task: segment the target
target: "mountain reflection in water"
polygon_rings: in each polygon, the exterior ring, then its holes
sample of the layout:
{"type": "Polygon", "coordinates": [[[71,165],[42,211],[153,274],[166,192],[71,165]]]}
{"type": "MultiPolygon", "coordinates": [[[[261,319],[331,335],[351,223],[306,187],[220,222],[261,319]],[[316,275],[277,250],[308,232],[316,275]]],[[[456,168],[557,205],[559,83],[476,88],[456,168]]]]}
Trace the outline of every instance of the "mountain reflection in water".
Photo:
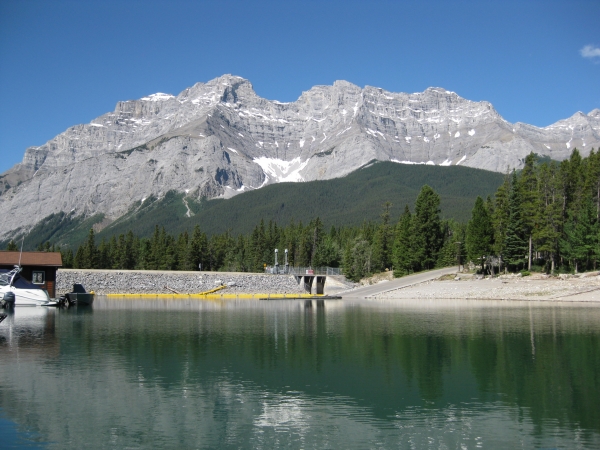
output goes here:
{"type": "Polygon", "coordinates": [[[110,447],[251,448],[285,446],[295,448],[339,447],[352,448],[383,447],[565,447],[598,448],[600,442],[600,305],[547,304],[519,302],[435,301],[288,301],[109,300],[98,297],[92,309],[16,309],[0,326],[0,408],[2,415],[47,446],[59,448],[110,447]]]}

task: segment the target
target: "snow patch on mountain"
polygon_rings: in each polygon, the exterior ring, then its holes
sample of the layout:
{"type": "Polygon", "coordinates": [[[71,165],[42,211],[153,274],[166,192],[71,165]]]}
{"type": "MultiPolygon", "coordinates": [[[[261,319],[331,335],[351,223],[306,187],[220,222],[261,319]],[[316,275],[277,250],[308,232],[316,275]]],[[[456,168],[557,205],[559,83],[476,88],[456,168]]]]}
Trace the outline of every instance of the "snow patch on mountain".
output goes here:
{"type": "Polygon", "coordinates": [[[310,158],[302,162],[300,157],[295,158],[291,161],[287,161],[275,158],[260,157],[252,160],[261,167],[266,175],[270,175],[273,178],[275,182],[300,182],[306,180],[299,174],[306,166],[309,162],[310,158]]]}
{"type": "Polygon", "coordinates": [[[422,162],[409,161],[405,160],[390,159],[390,161],[395,163],[409,165],[434,165],[436,164],[432,161],[422,162]]]}
{"type": "Polygon", "coordinates": [[[165,101],[170,99],[175,98],[173,95],[162,93],[156,93],[150,95],[146,97],[141,98],[142,101],[150,101],[154,102],[165,101]]]}

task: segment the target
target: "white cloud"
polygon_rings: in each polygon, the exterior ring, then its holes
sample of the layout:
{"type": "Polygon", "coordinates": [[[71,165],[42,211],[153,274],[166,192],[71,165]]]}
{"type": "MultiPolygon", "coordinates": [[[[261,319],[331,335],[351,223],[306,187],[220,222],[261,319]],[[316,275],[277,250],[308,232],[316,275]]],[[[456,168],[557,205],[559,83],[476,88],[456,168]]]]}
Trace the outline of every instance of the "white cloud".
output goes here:
{"type": "Polygon", "coordinates": [[[592,45],[585,45],[580,51],[581,56],[585,58],[593,59],[598,58],[600,59],[600,48],[592,45]]]}

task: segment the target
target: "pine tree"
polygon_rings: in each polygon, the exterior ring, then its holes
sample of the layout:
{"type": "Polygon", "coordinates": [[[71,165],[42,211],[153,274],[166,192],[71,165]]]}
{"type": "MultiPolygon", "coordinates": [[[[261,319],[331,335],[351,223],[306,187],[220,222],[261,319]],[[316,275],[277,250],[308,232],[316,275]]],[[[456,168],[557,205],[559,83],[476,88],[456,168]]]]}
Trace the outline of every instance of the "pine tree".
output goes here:
{"type": "Polygon", "coordinates": [[[596,153],[592,148],[588,157],[587,171],[585,192],[590,194],[596,207],[596,218],[600,220],[600,150],[596,153]]]}
{"type": "Polygon", "coordinates": [[[320,261],[319,252],[322,246],[322,242],[324,237],[323,225],[319,217],[318,217],[309,223],[308,230],[306,230],[310,232],[310,267],[316,267],[320,265],[320,261]]]}
{"type": "Polygon", "coordinates": [[[504,246],[502,254],[504,260],[511,270],[518,270],[524,264],[527,253],[527,248],[526,233],[522,217],[520,191],[518,187],[516,172],[513,172],[509,197],[509,215],[506,230],[506,235],[504,241],[504,246]]]}
{"type": "Polygon", "coordinates": [[[236,271],[245,272],[250,271],[250,262],[247,257],[247,251],[248,245],[247,240],[241,235],[239,235],[232,254],[228,255],[231,262],[236,271]]]}
{"type": "Polygon", "coordinates": [[[140,270],[150,270],[152,263],[151,258],[152,260],[152,252],[151,241],[143,237],[139,242],[139,256],[137,262],[136,268],[140,270]]]}
{"type": "Polygon", "coordinates": [[[249,244],[250,248],[250,271],[256,272],[260,272],[264,271],[264,267],[267,263],[268,259],[268,250],[266,240],[264,221],[262,219],[259,225],[255,227],[251,235],[249,244]]]}
{"type": "Polygon", "coordinates": [[[97,252],[97,268],[104,269],[111,268],[110,249],[110,245],[106,242],[105,238],[102,238],[101,242],[98,247],[97,252]]]}
{"type": "Polygon", "coordinates": [[[68,249],[64,251],[61,251],[62,267],[66,269],[71,268],[73,268],[74,264],[74,258],[73,253],[71,249],[68,249]]]}
{"type": "MultiPolygon", "coordinates": [[[[342,263],[345,277],[351,280],[355,280],[357,277],[354,271],[354,263],[351,242],[346,242],[343,251],[343,258],[342,263]]],[[[358,281],[360,278],[358,276],[358,281]]]]}
{"type": "Polygon", "coordinates": [[[440,250],[437,267],[448,267],[454,265],[461,265],[463,257],[465,253],[465,245],[466,225],[457,222],[453,220],[448,220],[443,223],[444,235],[445,237],[443,246],[441,250],[440,250]]]}
{"type": "Polygon", "coordinates": [[[342,259],[340,247],[336,239],[329,234],[324,237],[318,253],[319,258],[315,264],[317,266],[339,267],[342,259]]]}
{"type": "Polygon", "coordinates": [[[187,257],[188,265],[193,270],[208,270],[208,241],[205,233],[201,231],[200,227],[197,224],[194,228],[190,242],[189,253],[187,257]],[[200,264],[203,269],[200,269],[200,264]]]}
{"type": "Polygon", "coordinates": [[[164,270],[174,270],[176,266],[176,245],[174,237],[165,231],[164,226],[161,229],[161,240],[163,247],[163,254],[159,265],[159,269],[164,270]]]}
{"type": "Polygon", "coordinates": [[[595,260],[598,250],[598,224],[596,218],[596,209],[591,196],[586,196],[581,200],[580,211],[578,215],[571,214],[564,227],[564,236],[561,240],[560,245],[563,255],[573,263],[574,271],[577,273],[580,268],[585,269],[593,259],[595,260]]]}
{"type": "Polygon", "coordinates": [[[300,222],[298,229],[299,238],[298,239],[298,253],[296,257],[297,264],[300,266],[311,266],[312,251],[313,245],[313,235],[310,223],[307,227],[303,228],[300,222]]]}
{"type": "Polygon", "coordinates": [[[549,272],[553,274],[556,266],[558,250],[558,244],[561,233],[563,223],[562,210],[562,199],[557,176],[558,168],[555,162],[551,162],[551,164],[542,164],[539,169],[539,187],[540,197],[538,217],[539,217],[539,225],[534,231],[533,237],[537,244],[537,248],[550,262],[549,272]]]}
{"type": "Polygon", "coordinates": [[[186,230],[178,236],[176,250],[176,262],[178,270],[192,270],[192,268],[188,267],[187,254],[188,254],[189,236],[186,230]]]}
{"type": "Polygon", "coordinates": [[[139,245],[136,245],[136,239],[132,231],[129,230],[125,238],[125,254],[122,260],[123,264],[123,268],[127,270],[131,270],[135,268],[138,257],[139,249],[139,245]]]}
{"type": "Polygon", "coordinates": [[[80,245],[82,246],[79,246],[76,252],[74,259],[73,268],[78,269],[84,269],[89,267],[88,262],[85,255],[85,249],[84,245],[80,245]]]}
{"type": "Polygon", "coordinates": [[[281,241],[283,247],[288,249],[288,262],[292,267],[294,264],[294,256],[296,252],[295,221],[292,219],[289,225],[281,231],[281,241]]]}
{"type": "Polygon", "coordinates": [[[124,234],[120,234],[115,240],[115,249],[113,253],[113,267],[119,269],[125,269],[127,258],[127,251],[125,243],[125,238],[124,234]]]}
{"type": "Polygon", "coordinates": [[[162,245],[161,238],[160,230],[158,226],[159,225],[155,225],[154,233],[150,241],[150,253],[147,255],[146,268],[152,270],[157,270],[159,267],[164,246],[162,245]]]}
{"type": "Polygon", "coordinates": [[[381,217],[382,223],[378,226],[374,236],[372,249],[373,253],[373,270],[376,272],[381,272],[392,265],[393,230],[390,224],[390,209],[392,205],[390,202],[386,202],[383,206],[383,211],[380,217],[381,217]]]}
{"type": "Polygon", "coordinates": [[[585,165],[579,152],[576,147],[572,152],[568,161],[567,190],[567,198],[570,210],[577,214],[582,200],[584,196],[585,171],[585,165]]]}
{"type": "Polygon", "coordinates": [[[8,244],[6,250],[9,251],[18,251],[19,249],[16,243],[11,239],[8,244]]]}
{"type": "Polygon", "coordinates": [[[539,206],[538,183],[535,167],[536,155],[531,152],[525,159],[525,164],[519,179],[519,185],[521,201],[521,207],[524,230],[528,241],[528,270],[531,270],[533,239],[533,234],[539,220],[539,206]]]}
{"type": "Polygon", "coordinates": [[[225,233],[211,236],[208,243],[209,263],[210,270],[218,270],[225,265],[226,256],[230,249],[235,243],[227,230],[225,233]]]}
{"type": "Polygon", "coordinates": [[[432,269],[437,261],[438,253],[443,243],[441,229],[441,222],[439,216],[440,196],[430,187],[424,184],[416,200],[415,204],[414,225],[413,229],[415,242],[414,251],[415,255],[420,262],[420,266],[424,269],[432,269]]]}
{"type": "Polygon", "coordinates": [[[397,223],[392,255],[393,261],[394,277],[400,277],[409,274],[412,268],[411,247],[412,216],[409,209],[408,205],[406,205],[403,213],[397,223]]]}
{"type": "Polygon", "coordinates": [[[371,264],[372,256],[371,247],[368,242],[360,236],[348,244],[344,253],[344,272],[346,277],[354,281],[358,281],[366,276],[371,275],[371,264]]]}
{"type": "Polygon", "coordinates": [[[84,266],[79,268],[98,268],[98,254],[97,249],[95,243],[95,235],[92,227],[89,232],[87,241],[84,247],[83,260],[81,262],[84,266]]]}
{"type": "Polygon", "coordinates": [[[472,211],[472,217],[467,226],[466,237],[466,246],[468,257],[472,260],[481,259],[481,269],[483,274],[485,257],[491,253],[492,247],[493,231],[488,213],[482,198],[478,196],[472,211]]]}
{"type": "Polygon", "coordinates": [[[509,208],[509,201],[511,177],[508,172],[505,176],[503,184],[498,188],[494,196],[494,205],[493,212],[491,215],[491,221],[494,232],[492,251],[497,255],[501,255],[504,248],[504,243],[506,236],[507,227],[509,220],[510,213],[509,208]]]}
{"type": "Polygon", "coordinates": [[[108,259],[110,266],[107,268],[114,269],[119,269],[118,264],[119,258],[118,254],[119,250],[117,247],[116,237],[113,234],[107,244],[108,259]]]}

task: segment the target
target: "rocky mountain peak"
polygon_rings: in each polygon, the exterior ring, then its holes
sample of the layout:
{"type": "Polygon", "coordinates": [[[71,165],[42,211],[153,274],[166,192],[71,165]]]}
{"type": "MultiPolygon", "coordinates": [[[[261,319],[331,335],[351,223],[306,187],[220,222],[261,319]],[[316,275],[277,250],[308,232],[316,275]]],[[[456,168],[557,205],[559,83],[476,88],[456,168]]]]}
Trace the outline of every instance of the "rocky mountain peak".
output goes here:
{"type": "Polygon", "coordinates": [[[573,148],[578,147],[584,154],[600,144],[600,109],[595,109],[587,115],[579,113],[545,128],[520,123],[510,124],[501,117],[490,103],[471,101],[443,88],[432,87],[418,93],[397,93],[370,86],[362,88],[343,80],[324,86],[315,86],[301,94],[296,101],[285,103],[258,97],[249,81],[233,75],[224,75],[204,83],[197,83],[177,94],[155,93],[138,99],[118,102],[114,110],[84,124],[73,126],[41,146],[27,148],[22,162],[0,176],[0,210],[4,218],[0,228],[0,237],[19,226],[34,223],[52,213],[63,211],[87,215],[103,213],[109,221],[115,219],[149,196],[160,197],[171,189],[196,198],[228,197],[273,183],[288,181],[304,181],[341,177],[376,160],[410,164],[464,165],[502,172],[508,167],[520,168],[527,153],[534,152],[560,160],[568,157],[573,148]]]}
{"type": "Polygon", "coordinates": [[[588,113],[588,116],[596,118],[600,118],[600,109],[596,108],[588,113]]]}

